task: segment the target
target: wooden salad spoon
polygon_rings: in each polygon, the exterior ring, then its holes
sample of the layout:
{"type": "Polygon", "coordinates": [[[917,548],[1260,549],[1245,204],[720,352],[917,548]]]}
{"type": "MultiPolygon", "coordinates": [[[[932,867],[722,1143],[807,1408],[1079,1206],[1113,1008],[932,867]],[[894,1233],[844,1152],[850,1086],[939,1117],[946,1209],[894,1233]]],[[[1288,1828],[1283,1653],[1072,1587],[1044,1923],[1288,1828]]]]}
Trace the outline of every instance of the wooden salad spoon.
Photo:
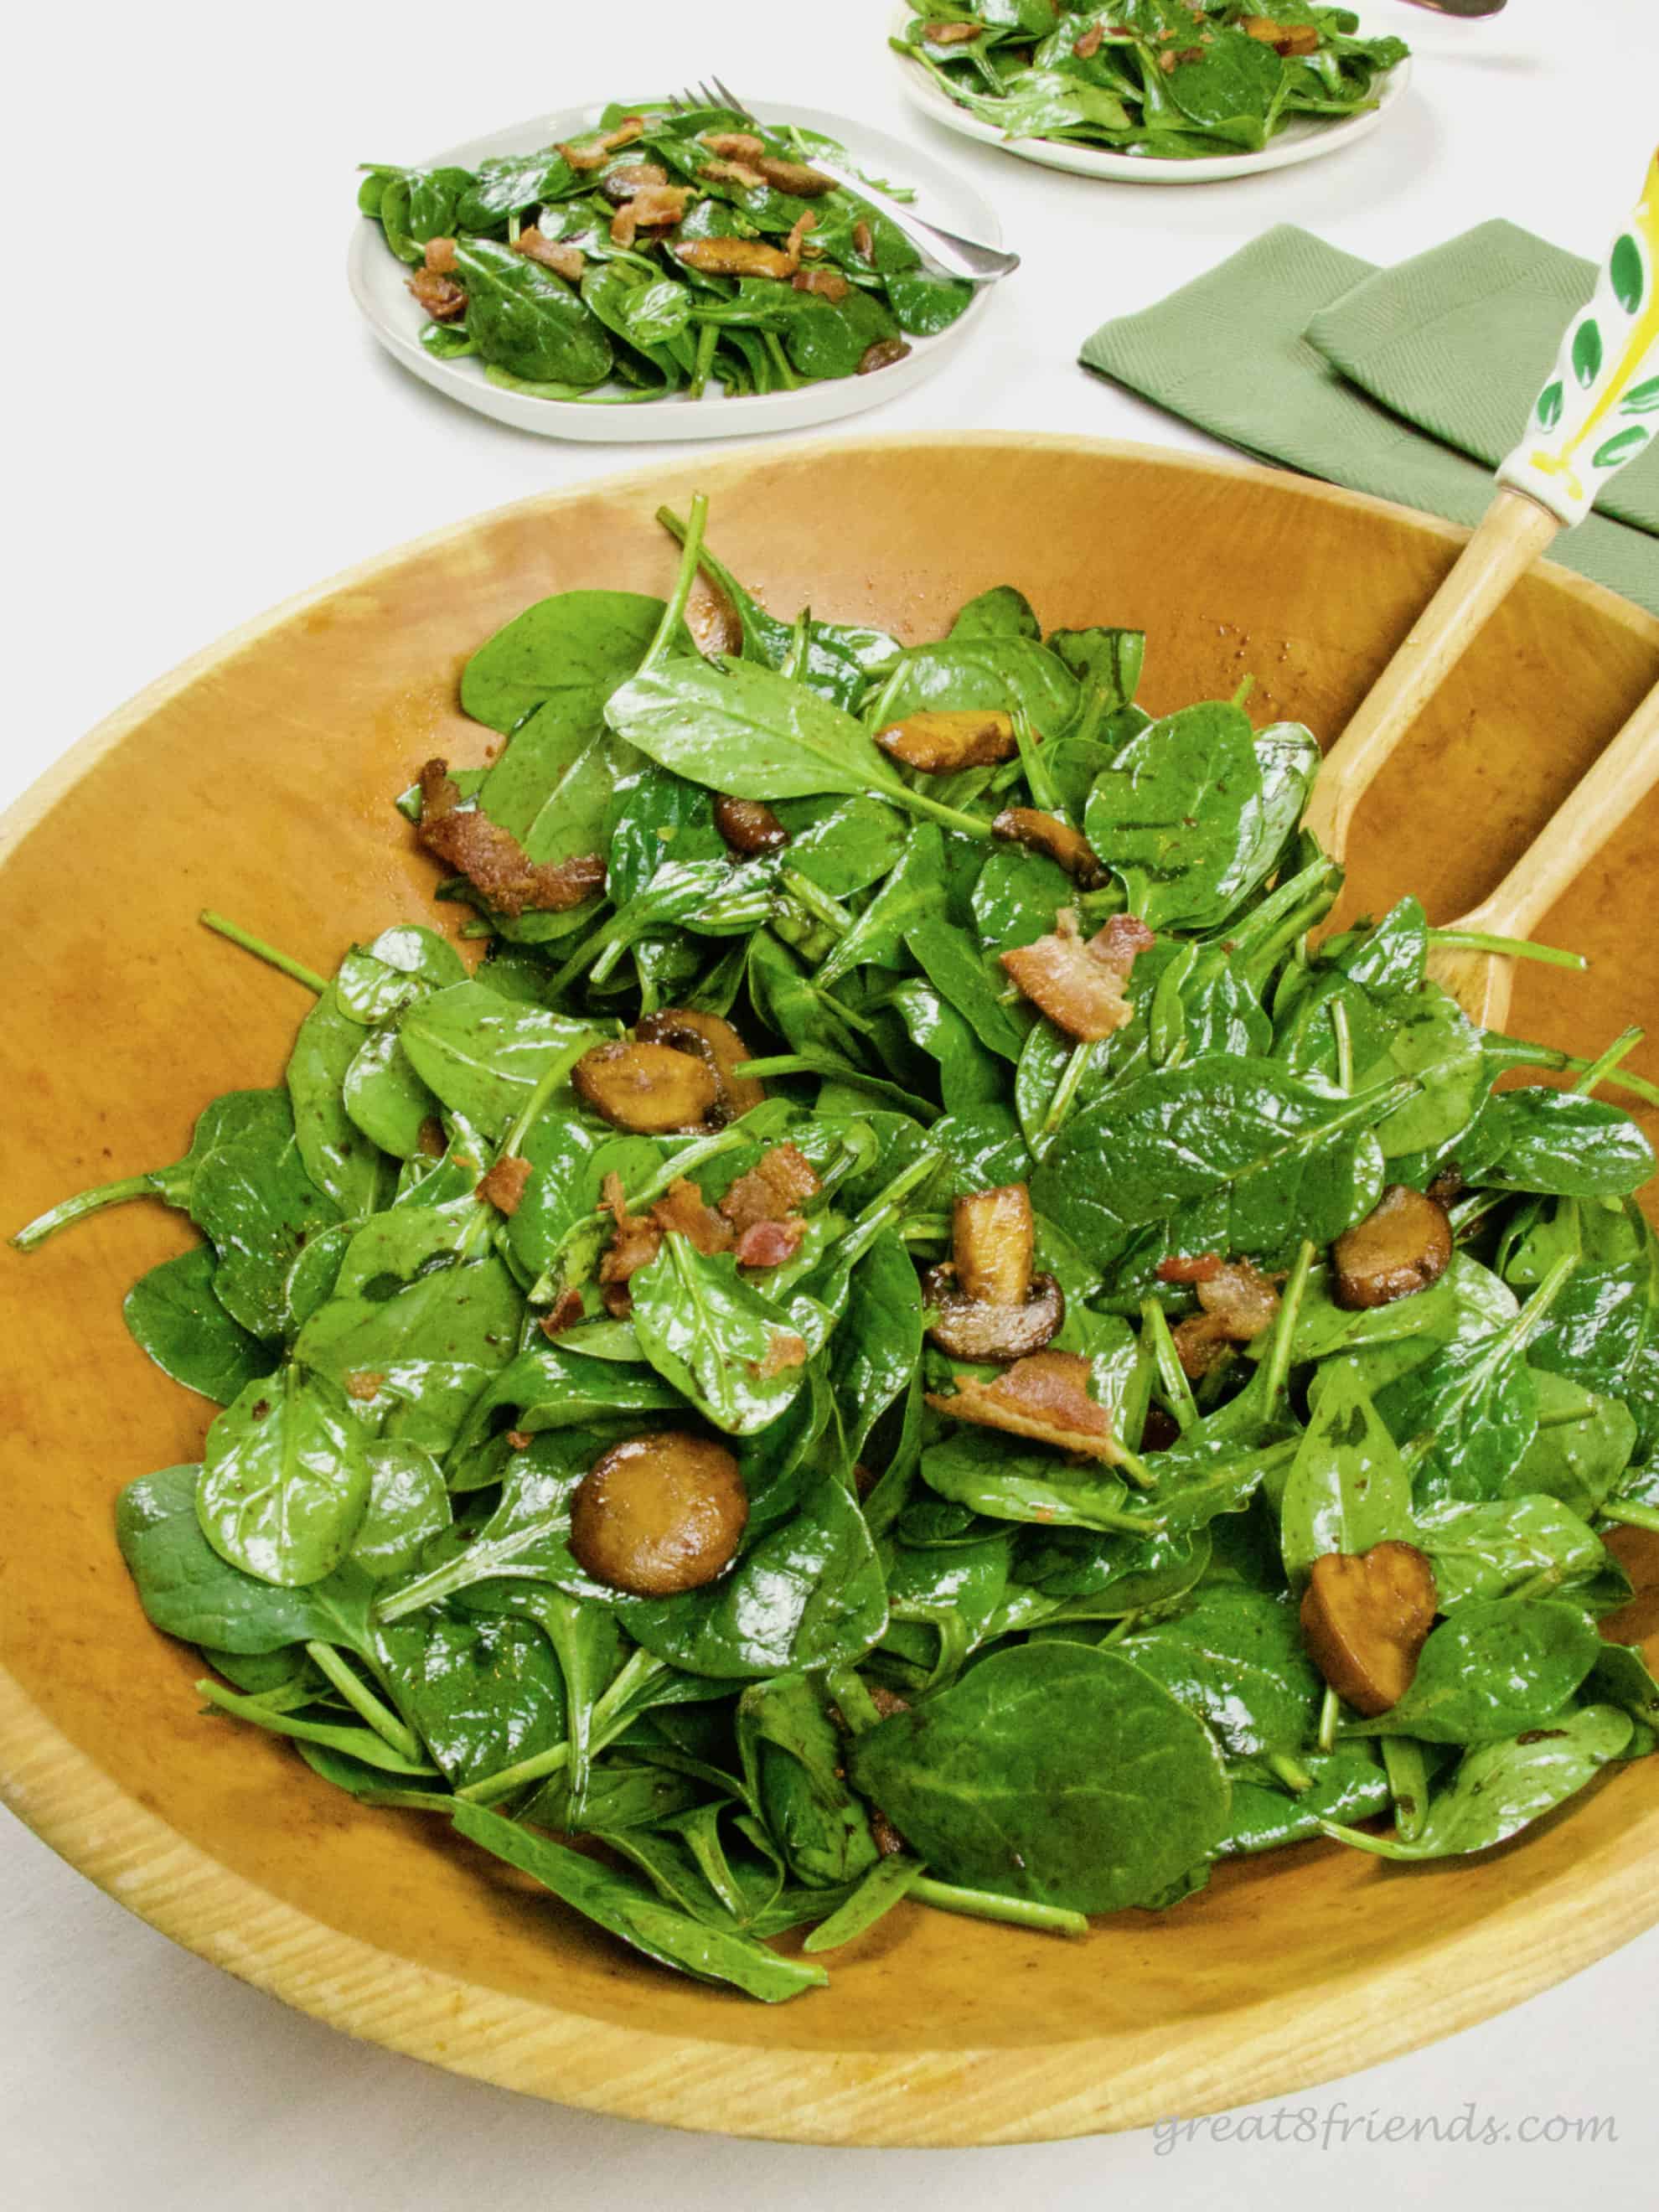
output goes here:
{"type": "Polygon", "coordinates": [[[1305,823],[1331,858],[1344,860],[1354,812],[1401,739],[1497,607],[1562,529],[1583,521],[1609,479],[1651,443],[1659,411],[1659,151],[1656,153],[1628,227],[1620,233],[1603,265],[1594,296],[1565,333],[1553,373],[1535,404],[1524,437],[1497,471],[1500,489],[1457,562],[1322,763],[1305,823]]]}
{"type": "MultiPolygon", "coordinates": [[[[1659,781],[1659,684],[1656,686],[1493,891],[1474,908],[1437,933],[1514,939],[1527,938],[1568,886],[1583,872],[1659,781]]],[[[1429,954],[1428,974],[1453,996],[1477,1025],[1501,1032],[1506,1026],[1513,981],[1514,957],[1477,945],[1448,945],[1441,942],[1429,954]]]]}

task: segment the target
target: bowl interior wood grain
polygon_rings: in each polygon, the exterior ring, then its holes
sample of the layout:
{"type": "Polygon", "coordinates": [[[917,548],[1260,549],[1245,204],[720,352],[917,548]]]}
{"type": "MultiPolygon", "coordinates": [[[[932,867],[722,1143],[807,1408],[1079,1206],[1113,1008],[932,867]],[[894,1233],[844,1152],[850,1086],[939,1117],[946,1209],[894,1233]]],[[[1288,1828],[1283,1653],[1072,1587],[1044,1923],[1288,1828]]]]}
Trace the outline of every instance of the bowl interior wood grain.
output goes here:
{"type": "MultiPolygon", "coordinates": [[[[361,2034],[519,2089],[690,2127],[865,2144],[1009,2142],[1146,2123],[1285,2091],[1385,2057],[1494,2011],[1589,1961],[1659,1916],[1659,1890],[1635,1876],[1659,1847],[1659,1761],[1617,1773],[1522,1844],[1448,1870],[1402,1871],[1324,1845],[1220,1870],[1208,1893],[1166,1916],[1120,1915],[1075,1945],[903,1908],[835,1963],[830,1990],[774,2010],[672,1977],[633,1958],[416,1815],[360,1810],[273,1741],[198,1714],[192,1658],[144,1622],[112,1539],[112,1500],[134,1474],[197,1456],[210,1408],[151,1368],[123,1330],[122,1290],[190,1234],[158,1206],[100,1216],[27,1258],[0,1251],[5,1519],[0,1546],[0,1786],[10,1805],[85,1872],[172,1936],[294,2003],[361,2034]]],[[[1004,580],[1026,590],[1047,625],[1133,624],[1150,633],[1144,699],[1154,710],[1231,692],[1251,673],[1257,719],[1301,717],[1329,742],[1455,555],[1459,533],[1397,510],[1267,471],[1118,446],[996,436],[850,442],[662,469],[508,508],[383,558],[227,641],[114,716],[9,818],[0,924],[24,975],[1,1037],[7,1228],[77,1187],[178,1158],[200,1106],[220,1089],[277,1080],[307,994],[196,927],[213,906],[321,969],[393,919],[427,915],[434,876],[388,801],[428,753],[479,759],[487,735],[459,714],[455,678],[471,650],[532,599],[574,585],[665,589],[674,556],[653,510],[710,490],[713,545],[776,609],[881,623],[912,640],[936,635],[965,597],[1004,580]]],[[[1659,623],[1555,569],[1526,582],[1467,657],[1359,821],[1350,908],[1377,909],[1410,887],[1443,919],[1477,902],[1659,675],[1659,623]]],[[[1591,954],[1589,976],[1522,970],[1516,1028],[1588,1052],[1632,1018],[1659,1032],[1659,940],[1648,902],[1659,805],[1651,800],[1540,933],[1591,954]]]]}

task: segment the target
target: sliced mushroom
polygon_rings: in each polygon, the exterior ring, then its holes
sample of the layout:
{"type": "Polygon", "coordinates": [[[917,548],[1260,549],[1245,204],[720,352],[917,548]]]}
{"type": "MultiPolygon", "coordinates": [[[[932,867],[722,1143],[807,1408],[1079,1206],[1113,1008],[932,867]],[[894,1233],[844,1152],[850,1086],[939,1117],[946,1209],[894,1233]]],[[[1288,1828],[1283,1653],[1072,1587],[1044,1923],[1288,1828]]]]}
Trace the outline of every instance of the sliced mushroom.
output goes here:
{"type": "Polygon", "coordinates": [[[1108,878],[1108,873],[1081,833],[1056,816],[1033,808],[1018,807],[1005,809],[992,823],[993,836],[1048,856],[1085,890],[1098,889],[1108,878]]]}
{"type": "Polygon", "coordinates": [[[569,1549],[587,1574],[613,1588],[641,1596],[665,1596],[706,1585],[723,1573],[736,1553],[748,1516],[748,1501],[737,1460],[730,1450],[708,1438],[672,1431],[633,1438],[614,1447],[595,1462],[576,1490],[572,1504],[569,1549]]]}
{"type": "Polygon", "coordinates": [[[717,156],[739,161],[751,161],[764,156],[767,152],[766,142],[762,138],[751,133],[709,131],[702,134],[699,143],[717,156]]]}
{"type": "Polygon", "coordinates": [[[861,376],[875,373],[897,363],[909,356],[912,349],[906,341],[897,336],[889,336],[872,342],[861,356],[855,373],[861,376]]]}
{"type": "Polygon", "coordinates": [[[1330,1686],[1355,1711],[1370,1717],[1387,1711],[1399,1702],[1414,1679],[1418,1660],[1437,1611],[1437,1591],[1431,1562],[1415,1546],[1390,1539],[1360,1554],[1330,1553],[1315,1560],[1300,1610],[1304,1639],[1310,1656],[1330,1686]]]}
{"type": "Polygon", "coordinates": [[[1062,1291],[1052,1274],[1033,1276],[1025,1298],[1019,1303],[995,1304],[964,1295],[948,1262],[929,1270],[923,1281],[925,1302],[937,1312],[928,1332],[933,1342],[951,1357],[975,1363],[1018,1361],[1042,1350],[1064,1325],[1065,1304],[1062,1291]]]}
{"type": "Polygon", "coordinates": [[[1334,1291],[1337,1304],[1349,1310],[1377,1308],[1431,1287],[1445,1272],[1453,1251],[1452,1226],[1444,1206],[1436,1198],[1402,1185],[1390,1185],[1369,1216],[1338,1237],[1331,1249],[1334,1291]]]}
{"type": "Polygon", "coordinates": [[[736,276],[756,276],[782,281],[792,278],[799,263],[793,255],[758,240],[712,238],[682,242],[672,249],[682,264],[704,274],[736,276]]]}
{"type": "Polygon", "coordinates": [[[1058,911],[1056,932],[1000,955],[1001,964],[1018,987],[1056,1025],[1080,1041],[1094,1042],[1113,1034],[1133,1018],[1133,1008],[1123,990],[1134,957],[1154,942],[1152,932],[1130,915],[1115,916],[1087,944],[1081,939],[1076,912],[1067,907],[1058,911]]]}
{"type": "Polygon", "coordinates": [[[715,830],[732,849],[746,856],[780,849],[790,842],[789,835],[772,809],[763,802],[739,799],[722,794],[714,800],[714,817],[715,830]]]}
{"type": "Polygon", "coordinates": [[[996,709],[919,710],[878,732],[875,741],[890,757],[924,773],[946,773],[966,768],[994,764],[1012,758],[1018,751],[1012,716],[996,709]]]}
{"type": "Polygon", "coordinates": [[[946,19],[927,21],[923,27],[927,43],[941,46],[969,42],[981,35],[985,26],[977,21],[965,22],[946,19]]]}
{"type": "Polygon", "coordinates": [[[658,1134],[704,1127],[718,1102],[720,1091],[715,1069],[708,1062],[664,1043],[643,1040],[619,1042],[592,1048],[574,1064],[572,1082],[583,1102],[612,1125],[635,1133],[658,1134]]]}
{"type": "Polygon", "coordinates": [[[642,161],[617,164],[608,170],[602,179],[600,189],[604,196],[613,206],[620,207],[647,186],[664,186],[669,184],[668,172],[653,161],[642,161]]]}
{"type": "Polygon", "coordinates": [[[1030,1288],[1034,1245],[1034,1218],[1029,1191],[1022,1182],[957,1197],[952,1209],[952,1258],[962,1293],[969,1299],[1010,1306],[1021,1304],[1030,1288]]]}
{"type": "Polygon", "coordinates": [[[1317,52],[1319,43],[1319,30],[1313,23],[1287,24],[1266,16],[1249,15],[1240,19],[1237,27],[1251,38],[1271,47],[1282,57],[1302,56],[1317,52]]]}
{"type": "Polygon", "coordinates": [[[665,1008],[644,1018],[636,1025],[635,1035],[642,1042],[665,1046],[702,1062],[714,1073],[717,1092],[717,1121],[733,1121],[762,1103],[767,1094],[756,1079],[738,1076],[732,1071],[754,1056],[735,1028],[723,1018],[698,1011],[665,1008]]]}
{"type": "Polygon", "coordinates": [[[802,163],[764,154],[754,158],[754,166],[774,189],[799,198],[817,198],[835,191],[835,180],[802,163]]]}
{"type": "Polygon", "coordinates": [[[1044,1350],[1022,1358],[989,1383],[973,1378],[958,1378],[954,1395],[927,1394],[927,1404],[939,1413],[1043,1442],[1063,1450],[1104,1461],[1115,1461],[1121,1455],[1105,1409],[1088,1395],[1091,1363],[1079,1354],[1044,1350]]]}

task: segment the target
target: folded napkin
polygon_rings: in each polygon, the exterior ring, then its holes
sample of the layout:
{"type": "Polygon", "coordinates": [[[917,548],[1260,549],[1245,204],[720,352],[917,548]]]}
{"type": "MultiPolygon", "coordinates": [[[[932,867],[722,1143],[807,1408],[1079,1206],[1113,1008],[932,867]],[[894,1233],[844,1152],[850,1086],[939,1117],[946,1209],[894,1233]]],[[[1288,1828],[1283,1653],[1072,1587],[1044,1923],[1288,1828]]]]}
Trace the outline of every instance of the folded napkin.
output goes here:
{"type": "MultiPolygon", "coordinates": [[[[1473,526],[1494,497],[1492,469],[1517,440],[1570,316],[1591,294],[1595,270],[1507,223],[1488,223],[1443,248],[1385,271],[1293,226],[1280,226],[1150,310],[1103,325],[1082,347],[1082,362],[1253,455],[1473,526]]],[[[1550,555],[1659,615],[1659,467],[1658,454],[1626,470],[1610,489],[1622,520],[1600,513],[1556,540],[1550,555]]]]}

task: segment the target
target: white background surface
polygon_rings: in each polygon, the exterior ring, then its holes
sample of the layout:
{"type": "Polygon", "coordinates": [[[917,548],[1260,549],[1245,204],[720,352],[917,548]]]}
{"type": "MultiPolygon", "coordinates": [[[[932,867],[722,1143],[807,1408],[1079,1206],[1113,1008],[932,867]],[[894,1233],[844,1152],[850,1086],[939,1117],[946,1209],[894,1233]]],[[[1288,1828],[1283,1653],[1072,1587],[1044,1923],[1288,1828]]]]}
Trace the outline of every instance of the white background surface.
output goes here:
{"type": "MultiPolygon", "coordinates": [[[[1393,259],[1499,214],[1588,255],[1599,254],[1629,204],[1653,144],[1659,20],[1654,0],[1515,0],[1498,20],[1461,26],[1389,0],[1362,0],[1367,26],[1412,38],[1420,57],[1409,100],[1381,133],[1334,160],[1235,185],[1119,191],[1035,168],[933,131],[902,102],[881,46],[887,0],[547,0],[531,7],[289,0],[282,7],[83,3],[33,11],[9,40],[6,544],[12,558],[0,798],[9,798],[108,709],[226,629],[343,566],[471,512],[647,457],[529,438],[453,409],[386,360],[355,319],[342,273],[358,160],[412,160],[528,111],[612,94],[642,98],[712,67],[753,96],[806,99],[928,141],[992,191],[1026,264],[965,354],[925,388],[863,418],[868,428],[1032,427],[1194,445],[1206,442],[1074,367],[1078,343],[1097,320],[1146,305],[1277,222],[1297,222],[1374,260],[1393,259]]],[[[1157,2142],[1150,2134],[1034,2148],[952,2154],[830,2152],[683,2136],[514,2099],[344,2039],[172,1948],[0,1817],[0,2205],[7,2212],[426,2212],[458,2204],[817,2208],[897,2197],[915,2208],[1153,2203],[1370,2212],[1403,2199],[1522,2212],[1583,2197],[1616,2211],[1653,2200],[1659,1931],[1527,2007],[1426,2051],[1278,2108],[1307,2110],[1332,2142],[1157,2142]],[[1365,2141],[1364,2114],[1450,2123],[1468,2104],[1510,2139],[1487,2147],[1365,2141]],[[1611,2118],[1617,2142],[1523,2146],[1516,2131],[1552,2116],[1611,2118]]]]}

